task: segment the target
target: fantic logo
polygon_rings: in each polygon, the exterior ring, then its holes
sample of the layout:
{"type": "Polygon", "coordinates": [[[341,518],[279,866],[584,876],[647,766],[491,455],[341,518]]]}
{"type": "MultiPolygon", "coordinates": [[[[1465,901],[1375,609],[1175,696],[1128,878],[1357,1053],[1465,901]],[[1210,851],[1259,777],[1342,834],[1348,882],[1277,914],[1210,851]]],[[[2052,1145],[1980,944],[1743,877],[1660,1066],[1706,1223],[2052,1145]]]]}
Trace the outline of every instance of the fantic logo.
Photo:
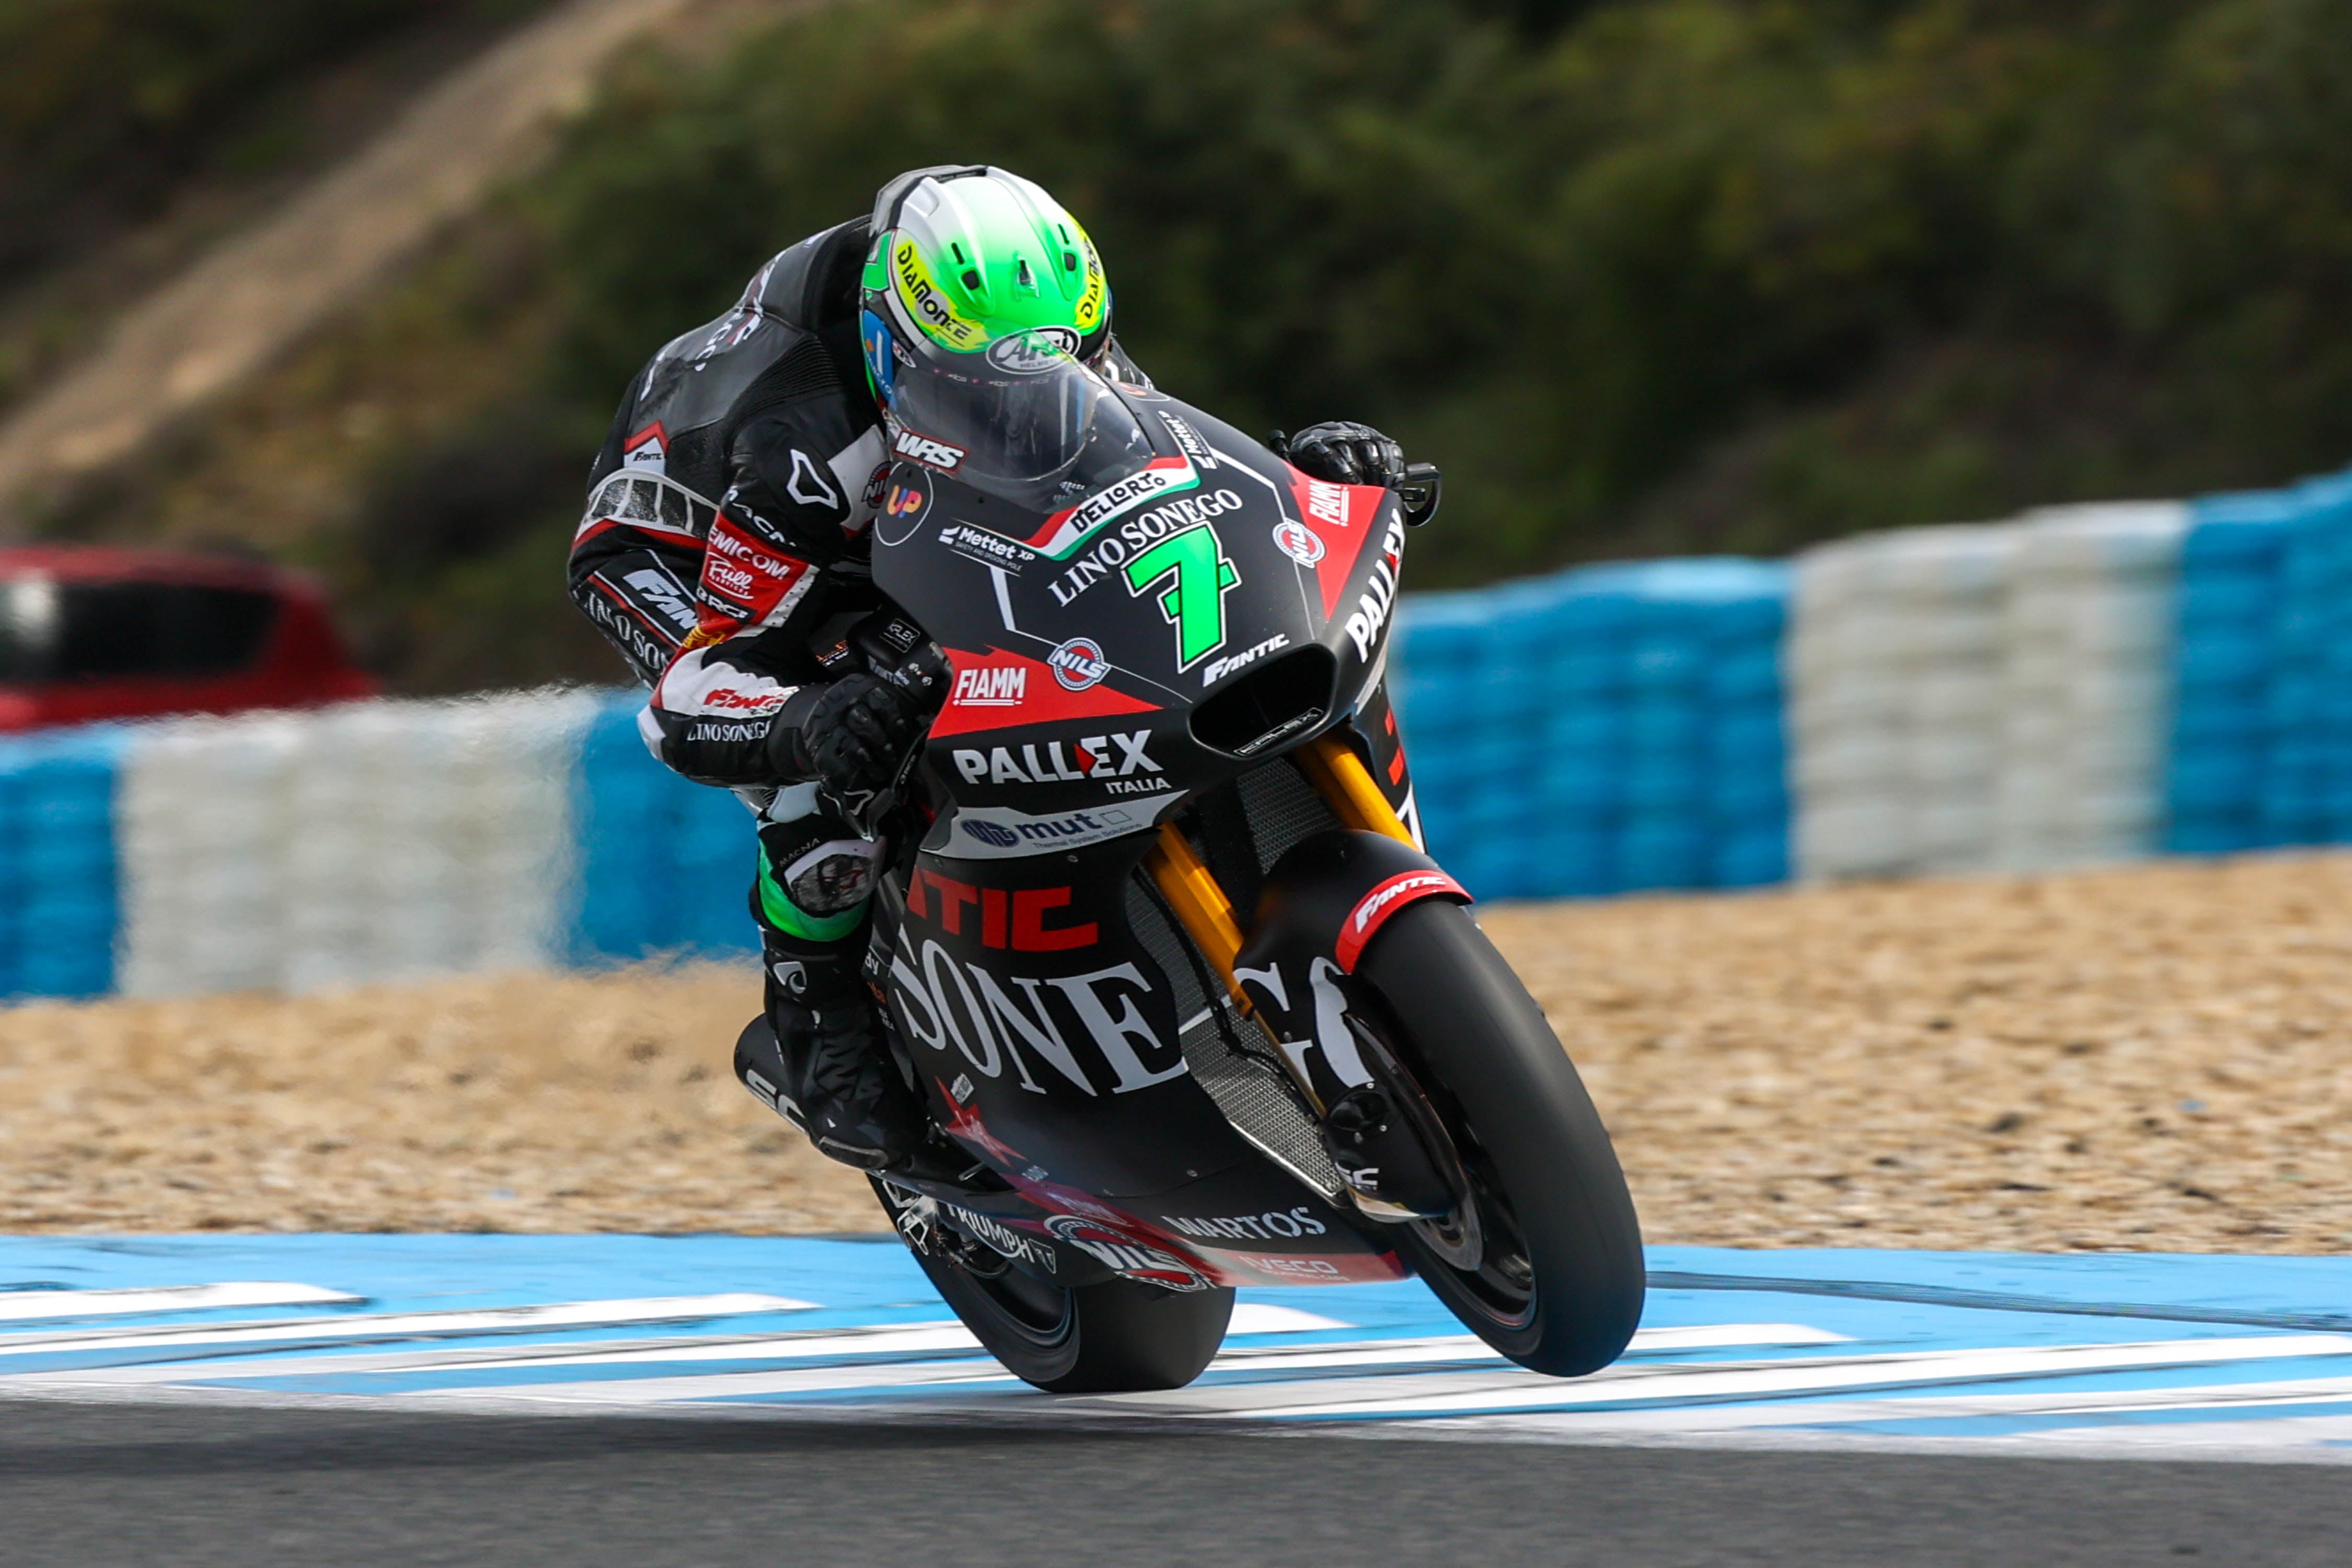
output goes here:
{"type": "Polygon", "coordinates": [[[637,591],[643,604],[682,632],[690,632],[696,627],[696,617],[676,582],[665,573],[656,568],[643,568],[625,574],[622,581],[637,591]]]}
{"type": "Polygon", "coordinates": [[[956,470],[967,454],[964,449],[906,429],[900,429],[893,444],[893,450],[901,456],[929,466],[950,471],[956,470]]]}
{"type": "Polygon", "coordinates": [[[1328,1228],[1304,1205],[1286,1211],[1277,1211],[1254,1215],[1192,1217],[1167,1215],[1166,1225],[1183,1235],[1204,1239],[1247,1239],[1261,1240],[1325,1235],[1328,1228]]]}
{"type": "Polygon", "coordinates": [[[1018,668],[967,668],[959,671],[951,701],[958,706],[1003,707],[1017,706],[1025,699],[1028,670],[1018,668]]]}
{"type": "Polygon", "coordinates": [[[1395,598],[1398,580],[1397,573],[1405,539],[1401,522],[1391,520],[1366,589],[1360,598],[1359,608],[1349,616],[1344,626],[1361,660],[1370,661],[1372,649],[1380,640],[1395,598]]]}
{"type": "Polygon", "coordinates": [[[914,918],[934,921],[949,935],[965,935],[967,910],[976,911],[975,930],[984,948],[1028,952],[1073,951],[1096,946],[1100,931],[1096,921],[1048,927],[1047,916],[1072,904],[1073,889],[1069,886],[1011,889],[980,887],[919,866],[910,879],[905,909],[914,918]]]}
{"type": "Polygon", "coordinates": [[[1038,742],[1022,744],[1018,759],[1008,746],[997,746],[987,752],[963,747],[953,752],[953,763],[968,784],[1043,784],[1118,778],[1140,773],[1158,774],[1162,769],[1146,752],[1151,731],[1144,731],[1084,738],[1074,744],[1071,756],[1066,761],[1061,741],[1045,742],[1042,756],[1038,742]]]}
{"type": "Polygon", "coordinates": [[[1111,668],[1099,645],[1091,638],[1076,637],[1066,641],[1052,651],[1045,661],[1054,672],[1057,683],[1069,692],[1080,692],[1092,689],[1107,677],[1111,668]]]}
{"type": "Polygon", "coordinates": [[[1233,655],[1213,660],[1204,670],[1203,687],[1213,685],[1221,679],[1252,663],[1263,656],[1287,647],[1290,641],[1286,634],[1278,634],[1252,647],[1233,655]]]}
{"type": "Polygon", "coordinates": [[[1334,952],[1341,970],[1351,973],[1365,945],[1396,910],[1425,897],[1444,896],[1469,902],[1469,896],[1454,879],[1440,871],[1404,872],[1386,879],[1360,900],[1344,922],[1334,952]]]}
{"type": "Polygon", "coordinates": [[[1349,524],[1349,493],[1347,486],[1309,479],[1308,483],[1308,497],[1306,509],[1311,517],[1334,526],[1344,528],[1349,524]]]}
{"type": "Polygon", "coordinates": [[[1087,588],[1177,531],[1196,526],[1243,506],[1243,498],[1232,489],[1224,489],[1201,495],[1182,498],[1147,512],[1121,525],[1116,533],[1106,536],[1076,560],[1050,586],[1057,604],[1066,608],[1087,588]]]}
{"type": "Polygon", "coordinates": [[[786,700],[786,694],[782,692],[745,694],[730,688],[719,688],[707,692],[702,699],[703,705],[709,710],[759,714],[771,713],[781,708],[786,700]]]}

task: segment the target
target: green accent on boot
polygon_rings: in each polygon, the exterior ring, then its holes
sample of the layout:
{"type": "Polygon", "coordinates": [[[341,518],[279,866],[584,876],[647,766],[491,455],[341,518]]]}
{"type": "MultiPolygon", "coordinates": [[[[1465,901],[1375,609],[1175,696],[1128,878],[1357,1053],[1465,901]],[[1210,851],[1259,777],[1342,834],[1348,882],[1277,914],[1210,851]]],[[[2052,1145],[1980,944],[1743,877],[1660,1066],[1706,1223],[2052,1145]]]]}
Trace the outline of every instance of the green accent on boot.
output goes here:
{"type": "Polygon", "coordinates": [[[788,935],[812,942],[835,942],[851,934],[864,920],[870,900],[864,900],[848,910],[831,915],[814,915],[800,910],[776,880],[764,847],[760,855],[757,885],[762,914],[772,926],[788,935]]]}

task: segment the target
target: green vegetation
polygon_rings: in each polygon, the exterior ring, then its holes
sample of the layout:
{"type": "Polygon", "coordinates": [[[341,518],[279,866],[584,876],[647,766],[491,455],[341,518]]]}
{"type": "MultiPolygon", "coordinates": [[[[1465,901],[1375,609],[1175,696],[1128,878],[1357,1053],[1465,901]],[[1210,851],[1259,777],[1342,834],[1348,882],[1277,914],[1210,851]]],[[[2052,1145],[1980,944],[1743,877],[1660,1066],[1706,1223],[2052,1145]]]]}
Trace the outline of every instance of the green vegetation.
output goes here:
{"type": "Polygon", "coordinates": [[[2352,3],[2339,0],[1636,0],[1585,6],[1348,0],[883,0],[778,27],[709,71],[638,68],[576,141],[543,208],[569,327],[559,386],[608,397],[655,343],[719,310],[769,248],[862,209],[889,172],[923,163],[988,158],[1041,179],[1090,224],[1111,267],[1123,338],[1170,389],[1259,428],[1342,414],[1378,422],[1449,472],[1449,515],[1421,560],[1458,580],[1618,551],[1720,548],[1771,552],[1855,528],[1996,514],[2041,500],[2178,492],[2279,479],[2352,457],[2352,3]]]}
{"type": "Polygon", "coordinates": [[[472,289],[457,310],[532,312],[531,359],[438,450],[413,419],[354,509],[353,589],[396,567],[404,602],[504,605],[516,669],[544,670],[573,478],[627,377],[658,343],[723,310],[762,258],[801,235],[863,211],[885,176],[918,163],[987,159],[1041,180],[1089,225],[1110,267],[1122,339],[1166,387],[1255,430],[1340,416],[1375,422],[1448,473],[1446,515],[1417,542],[1417,584],[1465,583],[1584,558],[1721,549],[1769,553],[1864,527],[2000,516],[2036,503],[2270,484],[2352,458],[2352,0],[864,0],[774,22],[712,64],[640,54],[504,221],[503,292],[472,289]],[[411,523],[461,481],[478,529],[411,523]],[[488,433],[538,445],[547,457],[476,462],[488,433]],[[385,545],[412,525],[431,548],[385,545]]]}

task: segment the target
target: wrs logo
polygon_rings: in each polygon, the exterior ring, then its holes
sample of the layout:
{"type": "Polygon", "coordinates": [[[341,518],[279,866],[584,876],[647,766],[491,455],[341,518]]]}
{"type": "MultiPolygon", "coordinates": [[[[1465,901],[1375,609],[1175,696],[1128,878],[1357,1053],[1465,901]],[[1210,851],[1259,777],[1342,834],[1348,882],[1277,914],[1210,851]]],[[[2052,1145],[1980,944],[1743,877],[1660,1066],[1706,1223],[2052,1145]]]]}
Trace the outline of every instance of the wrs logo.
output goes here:
{"type": "Polygon", "coordinates": [[[900,429],[893,444],[893,450],[900,456],[925,465],[950,471],[957,469],[967,454],[963,449],[907,429],[900,429]]]}

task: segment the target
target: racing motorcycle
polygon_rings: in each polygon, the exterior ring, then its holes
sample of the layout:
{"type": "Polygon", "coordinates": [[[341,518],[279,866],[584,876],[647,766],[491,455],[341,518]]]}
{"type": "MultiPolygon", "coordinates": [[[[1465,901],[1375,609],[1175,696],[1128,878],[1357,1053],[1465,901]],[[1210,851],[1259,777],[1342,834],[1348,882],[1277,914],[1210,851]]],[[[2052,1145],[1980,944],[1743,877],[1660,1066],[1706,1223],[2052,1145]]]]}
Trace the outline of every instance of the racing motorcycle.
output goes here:
{"type": "Polygon", "coordinates": [[[959,1157],[875,1178],[876,1190],[930,1280],[982,1345],[1019,1377],[1049,1391],[1175,1388],[1193,1380],[1220,1347],[1236,1288],[1422,1279],[1470,1330],[1519,1365],[1564,1377],[1600,1369],[1622,1352],[1639,1320],[1644,1283],[1637,1220],[1607,1133],[1545,1016],[1468,913],[1469,895],[1423,850],[1412,777],[1384,681],[1408,528],[1435,511],[1440,476],[1418,464],[1395,489],[1331,484],[1304,476],[1267,446],[1152,387],[1113,383],[1042,342],[982,399],[898,400],[874,530],[874,579],[891,607],[864,657],[887,672],[927,637],[951,672],[928,739],[870,826],[884,845],[866,968],[897,1059],[959,1157]]]}

